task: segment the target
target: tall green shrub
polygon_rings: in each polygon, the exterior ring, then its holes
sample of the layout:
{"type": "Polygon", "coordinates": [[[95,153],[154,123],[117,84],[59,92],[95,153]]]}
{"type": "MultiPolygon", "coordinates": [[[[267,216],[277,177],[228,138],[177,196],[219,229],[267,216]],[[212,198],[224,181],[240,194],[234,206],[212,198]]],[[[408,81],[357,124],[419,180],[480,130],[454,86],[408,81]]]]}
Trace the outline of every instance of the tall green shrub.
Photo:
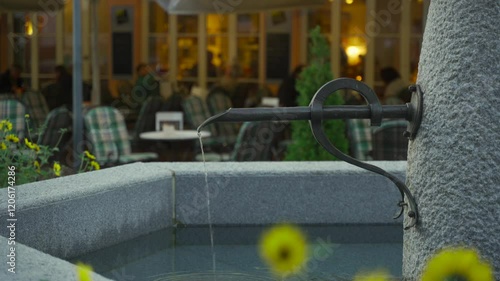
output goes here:
{"type": "MultiPolygon", "coordinates": [[[[308,106],[312,98],[318,89],[326,83],[332,80],[333,76],[331,72],[329,46],[325,37],[321,35],[320,28],[318,27],[310,31],[311,44],[309,50],[310,59],[309,64],[300,75],[296,83],[296,88],[299,93],[297,101],[300,106],[308,106]]],[[[336,159],[319,145],[314,138],[307,121],[294,121],[292,124],[292,143],[288,148],[285,160],[302,160],[306,161],[323,160],[334,160],[336,159]]],[[[343,121],[338,120],[323,121],[323,127],[331,142],[340,150],[345,153],[348,149],[348,141],[345,135],[345,125],[343,121]]],[[[336,93],[327,98],[325,105],[340,105],[345,104],[340,94],[336,93]]]]}

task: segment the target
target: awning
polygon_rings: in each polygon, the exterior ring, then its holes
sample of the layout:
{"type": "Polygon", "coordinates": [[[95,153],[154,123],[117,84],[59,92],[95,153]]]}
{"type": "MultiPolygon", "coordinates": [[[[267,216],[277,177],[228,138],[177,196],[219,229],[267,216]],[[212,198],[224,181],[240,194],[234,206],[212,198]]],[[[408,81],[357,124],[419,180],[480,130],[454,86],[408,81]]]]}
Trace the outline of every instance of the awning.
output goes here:
{"type": "Polygon", "coordinates": [[[156,0],[157,3],[164,9],[170,13],[175,14],[186,14],[209,13],[218,13],[220,14],[231,13],[254,12],[266,10],[278,10],[303,7],[324,5],[328,0],[256,0],[252,1],[246,0],[156,0]]]}
{"type": "Polygon", "coordinates": [[[17,11],[44,11],[49,12],[56,11],[60,9],[64,6],[64,1],[47,1],[25,0],[0,0],[0,10],[17,11]]]}

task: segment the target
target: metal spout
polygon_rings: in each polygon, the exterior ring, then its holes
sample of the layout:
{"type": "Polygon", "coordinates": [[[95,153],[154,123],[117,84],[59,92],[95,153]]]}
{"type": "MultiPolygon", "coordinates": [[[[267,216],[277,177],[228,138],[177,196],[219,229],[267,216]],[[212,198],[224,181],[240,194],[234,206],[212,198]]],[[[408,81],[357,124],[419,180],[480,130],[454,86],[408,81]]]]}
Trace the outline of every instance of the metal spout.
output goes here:
{"type": "Polygon", "coordinates": [[[398,203],[401,210],[397,217],[401,216],[405,210],[408,220],[405,229],[415,226],[418,221],[418,210],[416,202],[408,187],[397,177],[376,166],[362,162],[343,153],[332,144],[323,129],[322,122],[329,119],[370,119],[373,127],[381,124],[383,118],[397,118],[409,121],[407,131],[403,134],[410,140],[414,139],[418,131],[421,122],[423,110],[423,94],[418,86],[409,87],[413,93],[411,102],[403,105],[386,105],[382,106],[373,90],[363,83],[349,78],[340,78],[324,84],[316,93],[309,106],[278,108],[231,108],[206,120],[198,128],[199,133],[204,126],[217,122],[269,121],[280,121],[309,120],[312,133],[317,142],[327,151],[339,159],[359,167],[381,175],[391,180],[400,191],[401,199],[398,203]],[[364,97],[369,105],[363,106],[325,106],[324,104],[328,96],[342,89],[351,89],[357,91],[364,97]]]}
{"type": "MultiPolygon", "coordinates": [[[[306,120],[311,120],[311,106],[300,106],[298,107],[257,108],[231,108],[226,111],[211,117],[202,123],[198,128],[198,133],[204,127],[210,124],[218,122],[236,122],[259,121],[283,121],[306,120]]],[[[371,119],[371,109],[368,105],[364,106],[359,106],[346,105],[342,106],[325,106],[323,109],[323,119],[371,119]]],[[[409,114],[408,105],[390,105],[382,107],[382,116],[385,118],[397,118],[411,120],[411,114],[409,114]]]]}

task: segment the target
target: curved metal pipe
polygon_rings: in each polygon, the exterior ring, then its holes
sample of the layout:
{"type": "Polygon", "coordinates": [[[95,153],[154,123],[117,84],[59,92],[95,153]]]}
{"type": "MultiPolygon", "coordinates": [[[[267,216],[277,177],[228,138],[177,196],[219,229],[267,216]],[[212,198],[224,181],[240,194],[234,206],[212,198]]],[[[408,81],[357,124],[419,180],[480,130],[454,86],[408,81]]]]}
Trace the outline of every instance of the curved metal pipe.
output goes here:
{"type": "Polygon", "coordinates": [[[415,226],[418,222],[418,209],[414,198],[407,186],[397,177],[378,167],[362,162],[347,155],[336,148],[330,141],[323,130],[322,124],[323,120],[334,119],[370,119],[372,126],[379,126],[383,118],[397,118],[409,121],[407,131],[403,134],[410,139],[415,138],[421,121],[423,109],[423,94],[417,84],[409,88],[413,93],[411,102],[403,105],[388,105],[382,106],[372,89],[365,84],[356,80],[348,78],[340,78],[324,84],[316,93],[309,106],[278,108],[231,108],[226,111],[209,118],[198,127],[198,133],[205,126],[217,122],[269,121],[279,121],[310,120],[310,126],[315,139],[331,154],[338,158],[358,167],[377,173],[391,180],[397,187],[401,195],[401,201],[397,204],[401,209],[400,213],[395,218],[399,217],[404,213],[404,209],[408,208],[407,216],[410,220],[405,229],[415,226]],[[369,104],[365,106],[323,106],[328,96],[341,89],[351,89],[360,93],[369,104]]]}

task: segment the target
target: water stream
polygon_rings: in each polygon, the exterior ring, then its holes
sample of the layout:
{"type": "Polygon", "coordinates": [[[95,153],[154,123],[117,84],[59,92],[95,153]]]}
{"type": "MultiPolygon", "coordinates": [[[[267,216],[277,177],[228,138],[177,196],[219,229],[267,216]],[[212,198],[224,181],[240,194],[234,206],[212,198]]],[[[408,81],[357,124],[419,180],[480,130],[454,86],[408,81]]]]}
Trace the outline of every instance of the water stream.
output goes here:
{"type": "Polygon", "coordinates": [[[216,260],[214,246],[214,236],[212,223],[211,216],[210,199],[210,195],[208,183],[208,171],[207,171],[205,155],[203,145],[201,133],[201,131],[198,131],[198,135],[202,156],[204,169],[205,181],[205,186],[207,201],[207,211],[208,217],[209,231],[211,247],[212,257],[212,268],[214,276],[214,280],[216,280],[216,260]]]}

